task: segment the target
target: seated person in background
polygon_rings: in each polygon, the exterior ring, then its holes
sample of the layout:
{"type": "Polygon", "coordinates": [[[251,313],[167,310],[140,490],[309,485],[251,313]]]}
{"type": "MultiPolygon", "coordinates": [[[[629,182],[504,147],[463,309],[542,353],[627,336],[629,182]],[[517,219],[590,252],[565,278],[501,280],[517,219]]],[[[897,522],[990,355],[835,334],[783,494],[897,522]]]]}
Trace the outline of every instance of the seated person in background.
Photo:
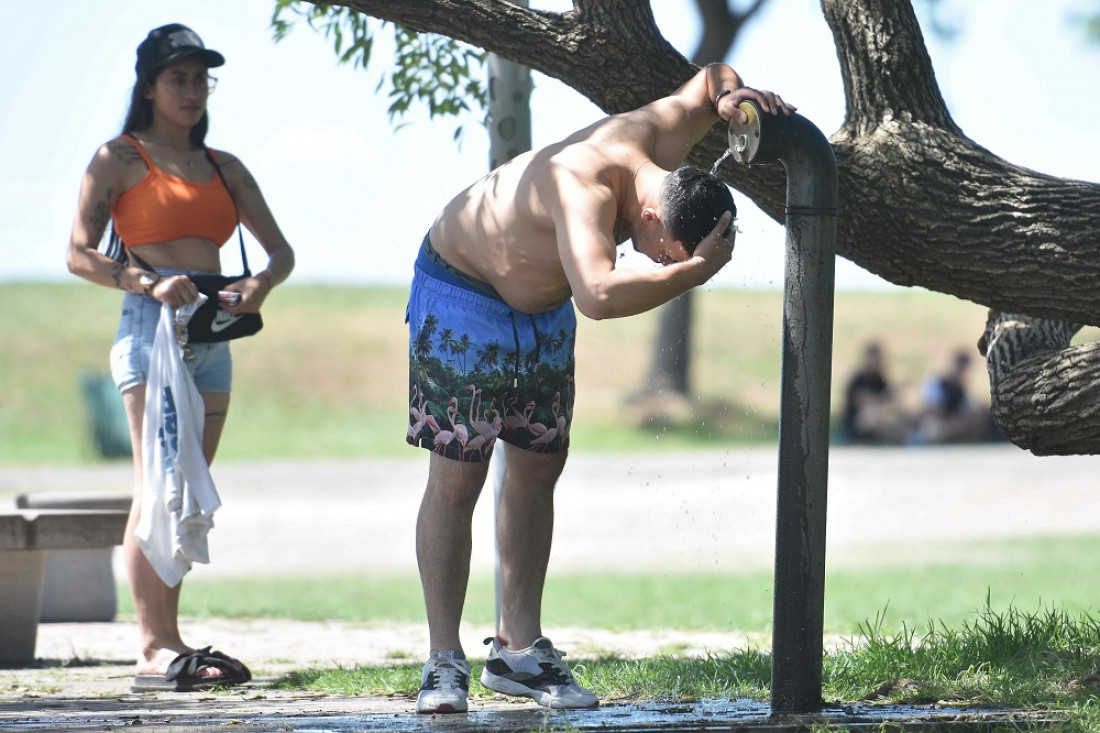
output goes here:
{"type": "Polygon", "coordinates": [[[948,367],[943,373],[930,376],[925,382],[922,389],[922,407],[919,415],[917,428],[912,443],[943,443],[979,441],[989,437],[990,418],[988,409],[972,403],[967,397],[965,380],[971,361],[970,354],[961,349],[955,352],[948,367]]]}
{"type": "Polygon", "coordinates": [[[912,426],[910,418],[897,402],[895,395],[885,375],[884,356],[881,344],[872,341],[865,348],[862,365],[848,382],[845,394],[845,410],[843,418],[843,433],[847,439],[853,441],[901,444],[905,442],[912,426]]]}

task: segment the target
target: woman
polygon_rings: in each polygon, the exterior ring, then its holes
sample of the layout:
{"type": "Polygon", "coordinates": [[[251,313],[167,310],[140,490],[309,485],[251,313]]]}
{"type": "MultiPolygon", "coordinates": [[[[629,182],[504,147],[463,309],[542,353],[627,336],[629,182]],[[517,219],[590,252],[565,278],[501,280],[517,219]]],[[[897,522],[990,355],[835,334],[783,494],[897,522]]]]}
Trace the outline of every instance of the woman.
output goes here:
{"type": "MultiPolygon", "coordinates": [[[[121,392],[128,418],[135,471],[134,497],[123,546],[141,641],[133,689],[195,690],[249,681],[251,675],[243,664],[209,648],[196,650],[182,641],[177,622],[180,586],[169,587],[159,578],[137,544],[135,532],[141,512],[142,474],[142,426],[149,359],[162,302],[176,309],[195,300],[199,292],[186,273],[220,273],[219,248],[232,236],[240,218],[268,253],[267,267],[255,276],[241,279],[227,288],[240,293],[239,305],[225,308],[234,313],[258,312],[273,287],[286,279],[295,264],[293,252],[276,223],[254,179],[238,159],[223,151],[207,151],[204,141],[208,126],[206,103],[215,81],[207,71],[224,63],[223,55],[205,48],[199,36],[183,25],[171,24],[152,30],[137,50],[137,77],[121,136],[100,147],[85,172],[66,261],[71,272],[94,283],[123,290],[122,314],[111,357],[112,374],[121,392]],[[133,257],[121,257],[121,263],[97,250],[111,218],[128,255],[133,251],[156,272],[137,266],[133,257]]],[[[205,405],[203,452],[208,464],[214,458],[229,407],[232,363],[228,342],[190,345],[187,365],[205,405]]]]}

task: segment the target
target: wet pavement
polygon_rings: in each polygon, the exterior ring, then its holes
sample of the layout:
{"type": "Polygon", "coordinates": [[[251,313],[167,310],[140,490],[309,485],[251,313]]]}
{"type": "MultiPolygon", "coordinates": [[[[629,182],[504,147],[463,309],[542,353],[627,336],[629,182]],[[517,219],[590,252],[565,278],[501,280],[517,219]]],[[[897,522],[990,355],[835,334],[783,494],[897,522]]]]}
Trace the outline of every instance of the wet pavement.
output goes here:
{"type": "Polygon", "coordinates": [[[259,691],[254,695],[217,695],[202,699],[169,694],[154,700],[127,698],[104,700],[52,700],[45,704],[28,701],[21,717],[20,705],[3,705],[0,729],[26,731],[84,731],[101,733],[120,730],[205,732],[230,730],[242,733],[280,732],[434,731],[454,733],[481,731],[619,731],[637,733],[648,731],[736,731],[742,733],[793,733],[827,725],[852,731],[882,731],[884,723],[896,725],[885,730],[985,731],[1009,725],[1027,726],[1031,730],[1043,729],[1057,720],[1038,714],[988,710],[897,706],[865,706],[829,707],[810,715],[771,716],[768,704],[751,701],[706,700],[686,703],[672,702],[609,703],[592,710],[548,711],[527,703],[472,703],[469,713],[425,716],[409,711],[409,700],[378,698],[320,698],[272,695],[259,691]]]}

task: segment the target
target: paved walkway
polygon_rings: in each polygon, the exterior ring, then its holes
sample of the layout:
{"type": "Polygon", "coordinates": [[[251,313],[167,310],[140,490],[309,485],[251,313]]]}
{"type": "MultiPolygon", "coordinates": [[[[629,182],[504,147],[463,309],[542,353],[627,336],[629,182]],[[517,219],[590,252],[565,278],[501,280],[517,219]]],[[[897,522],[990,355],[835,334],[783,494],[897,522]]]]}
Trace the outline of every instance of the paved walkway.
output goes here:
{"type": "MultiPolygon", "coordinates": [[[[883,563],[902,555],[911,564],[914,551],[936,554],[936,545],[955,540],[1100,532],[1100,459],[1087,456],[1037,458],[1008,444],[968,447],[902,448],[832,448],[828,492],[828,555],[830,564],[883,563]]],[[[573,455],[559,484],[551,572],[590,569],[729,570],[772,567],[778,458],[773,447],[725,451],[619,456],[573,455]]],[[[414,459],[215,464],[213,472],[223,502],[210,537],[211,565],[195,567],[193,578],[347,570],[415,571],[414,523],[426,476],[426,461],[414,459]]],[[[24,491],[71,490],[128,494],[132,479],[128,462],[65,468],[0,468],[0,507],[24,491]]],[[[488,485],[475,515],[474,572],[493,569],[492,487],[488,485]]]]}

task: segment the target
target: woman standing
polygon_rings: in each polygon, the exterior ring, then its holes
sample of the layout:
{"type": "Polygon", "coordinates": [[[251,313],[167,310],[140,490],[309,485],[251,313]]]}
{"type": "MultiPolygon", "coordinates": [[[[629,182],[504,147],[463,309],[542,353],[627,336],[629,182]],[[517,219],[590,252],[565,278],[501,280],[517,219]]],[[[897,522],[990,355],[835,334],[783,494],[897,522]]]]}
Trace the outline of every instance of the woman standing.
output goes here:
{"type": "MultiPolygon", "coordinates": [[[[225,63],[222,54],[206,48],[198,35],[184,25],[172,24],[152,30],[137,49],[136,79],[121,136],[100,146],[84,174],[67,260],[69,271],[94,283],[124,291],[119,327],[111,354],[111,370],[127,411],[135,470],[134,496],[123,547],[141,640],[133,689],[197,690],[249,681],[251,674],[242,663],[207,647],[197,650],[184,643],[177,624],[180,584],[169,588],[156,573],[135,541],[143,488],[142,427],[149,360],[162,303],[177,308],[194,301],[199,292],[187,274],[221,272],[219,250],[238,226],[238,217],[268,253],[267,267],[255,276],[241,279],[226,288],[241,293],[238,305],[224,308],[233,313],[258,313],[272,288],[287,278],[294,265],[294,256],[248,169],[235,157],[223,151],[207,151],[204,140],[208,128],[207,99],[216,81],[208,71],[225,63]],[[97,250],[111,219],[126,251],[116,259],[97,250]],[[156,272],[134,264],[136,254],[156,272]]],[[[204,403],[203,453],[208,464],[214,459],[230,403],[232,364],[228,342],[190,345],[187,366],[204,403]]]]}

